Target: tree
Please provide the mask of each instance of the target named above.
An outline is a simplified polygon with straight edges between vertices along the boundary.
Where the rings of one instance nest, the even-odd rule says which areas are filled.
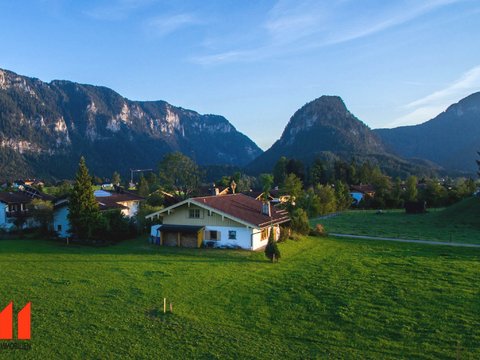
[[[285,179],[284,184],[282,187],[282,193],[287,194],[285,195],[290,195],[290,204],[292,204],[293,205],[296,199],[299,199],[302,194],[302,190],[303,186],[302,182],[295,174],[291,173],[290,172]]]
[[[268,201],[269,194],[271,190],[273,184],[274,178],[272,174],[267,174],[265,173],[260,175],[259,179],[262,186],[263,196],[264,201]]]
[[[348,186],[343,182],[341,181],[336,181],[335,186],[335,194],[337,201],[337,209],[339,210],[343,210],[347,209],[351,206],[352,202],[352,198],[350,194]]]
[[[71,227],[71,233],[77,235],[80,239],[91,240],[95,235],[95,230],[98,229],[100,218],[100,213],[98,204],[94,196],[91,179],[85,161],[84,157],[81,157],[76,175],[75,182],[70,196],[68,220],[69,220]]]
[[[299,160],[294,159],[290,159],[286,164],[286,174],[295,174],[300,180],[304,181],[305,177],[305,168],[303,162]]]
[[[297,208],[292,211],[291,216],[291,226],[292,230],[300,234],[301,234],[305,235],[309,233],[310,228],[307,214],[304,209],[299,208]]]
[[[190,197],[197,189],[199,185],[201,174],[197,165],[193,160],[179,152],[167,154],[159,164],[159,177],[162,185],[167,191],[171,191],[181,198],[185,199]]]
[[[111,182],[114,186],[115,185],[119,186],[121,183],[121,179],[120,174],[116,171],[115,171],[112,176],[112,178]]]
[[[277,242],[275,240],[275,231],[273,227],[271,227],[270,230],[270,234],[267,245],[266,244],[265,253],[266,257],[270,259],[271,261],[272,262],[277,261],[280,259],[281,255],[280,251],[278,248]]]
[[[273,173],[274,179],[274,183],[278,186],[282,185],[286,177],[286,169],[287,163],[288,161],[286,157],[282,156],[277,162],[274,167]]]
[[[337,208],[336,198],[334,189],[329,185],[322,185],[318,184],[315,189],[315,192],[317,195],[319,203],[318,215],[324,215],[335,212]]]
[[[138,188],[138,195],[145,198],[148,197],[149,193],[150,193],[149,189],[149,185],[147,181],[143,175],[140,178]]]
[[[320,158],[316,158],[310,168],[309,175],[309,180],[310,184],[314,186],[317,184],[323,183],[326,181],[326,177],[325,166],[321,159]]]
[[[418,180],[417,177],[413,176],[409,176],[406,180],[405,200],[408,201],[416,201],[417,199],[418,194],[417,185]]]
[[[40,229],[43,233],[47,233],[51,228],[53,221],[53,205],[50,201],[46,201],[39,199],[34,199],[28,206],[29,212],[32,216],[35,221],[40,225]]]

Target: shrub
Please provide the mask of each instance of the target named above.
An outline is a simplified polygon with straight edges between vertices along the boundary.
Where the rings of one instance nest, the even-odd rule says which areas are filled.
[[[291,233],[291,229],[288,227],[280,227],[280,235],[278,241],[279,242],[285,242],[290,237]]]
[[[267,245],[266,244],[265,253],[266,257],[270,259],[273,263],[276,259],[277,263],[281,256],[280,251],[277,244],[275,240],[275,232],[273,226],[270,230],[270,234]]]
[[[323,225],[318,223],[312,231],[313,234],[310,235],[321,237],[324,237],[328,235],[328,234],[325,229]]]
[[[293,211],[291,215],[291,224],[292,230],[300,234],[301,234],[305,235],[309,233],[310,228],[307,213],[303,210],[304,209],[298,208],[294,210]]]

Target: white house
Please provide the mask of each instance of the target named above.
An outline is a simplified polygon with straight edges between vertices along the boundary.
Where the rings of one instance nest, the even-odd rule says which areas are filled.
[[[145,218],[153,220],[162,217],[163,221],[161,225],[152,225],[151,241],[160,245],[192,247],[208,246],[215,247],[232,247],[253,250],[263,247],[267,244],[271,229],[275,230],[275,237],[277,241],[280,233],[279,225],[290,220],[286,211],[272,207],[269,203],[265,203],[243,194],[232,194],[228,195],[191,198],[151,214]]]
[[[26,185],[18,186],[18,191],[8,192],[0,192],[0,228],[4,230],[9,231],[15,228],[15,220],[20,217],[24,218],[23,228],[39,226],[30,215],[28,205],[34,199],[38,199],[46,201],[54,201],[54,197],[40,192],[37,190]]]
[[[125,191],[119,187],[114,191],[97,190],[93,193],[99,205],[100,211],[104,211],[116,209],[119,209],[123,215],[129,218],[133,217],[138,213],[139,205],[143,198],[135,194]],[[55,230],[59,236],[65,238],[70,236],[70,224],[68,218],[69,209],[68,208],[68,199],[62,199],[55,202],[54,213],[54,218],[53,222]]]

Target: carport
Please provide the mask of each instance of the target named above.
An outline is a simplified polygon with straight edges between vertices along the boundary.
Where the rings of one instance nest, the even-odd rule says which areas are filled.
[[[204,226],[173,225],[164,224],[156,230],[160,233],[160,245],[169,246],[176,246],[181,247],[196,248],[201,247],[203,240]]]

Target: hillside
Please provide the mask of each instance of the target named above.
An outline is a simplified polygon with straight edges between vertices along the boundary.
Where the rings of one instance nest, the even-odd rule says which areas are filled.
[[[322,158],[327,162],[339,158],[349,162],[354,157],[358,162],[369,161],[378,164],[383,169],[393,176],[404,176],[410,173],[422,174],[431,172],[430,165],[420,160],[415,164],[400,158],[389,152],[381,140],[370,128],[357,118],[349,111],[340,97],[336,96],[323,96],[308,103],[301,108],[291,117],[280,138],[265,152],[248,165],[248,169],[253,173],[270,171],[281,156],[298,159],[308,164],[318,157]]]
[[[48,84],[37,79],[21,76],[7,70],[0,70],[0,173],[3,178],[30,176],[53,178],[73,177],[80,155],[85,155],[90,169],[99,176],[110,176],[114,170],[126,173],[130,168],[154,168],[166,152],[179,151],[191,157],[201,165],[221,164],[230,165],[245,165],[263,152],[254,142],[240,132],[221,115],[202,115],[194,111],[173,106],[163,101],[142,102],[128,100],[109,88],[75,83],[68,81],[53,81]]]
[[[480,197],[470,197],[459,202],[447,208],[438,214],[438,219],[442,222],[451,223],[460,226],[464,227],[465,231],[467,227],[480,230]]]
[[[463,171],[473,173],[477,168],[475,161],[478,157],[476,152],[480,150],[480,92],[477,92],[452,105],[446,110],[431,120],[421,124],[412,126],[405,126],[392,129],[378,129],[373,131],[398,155],[409,158],[421,158],[430,160],[449,170],[456,171]]]

